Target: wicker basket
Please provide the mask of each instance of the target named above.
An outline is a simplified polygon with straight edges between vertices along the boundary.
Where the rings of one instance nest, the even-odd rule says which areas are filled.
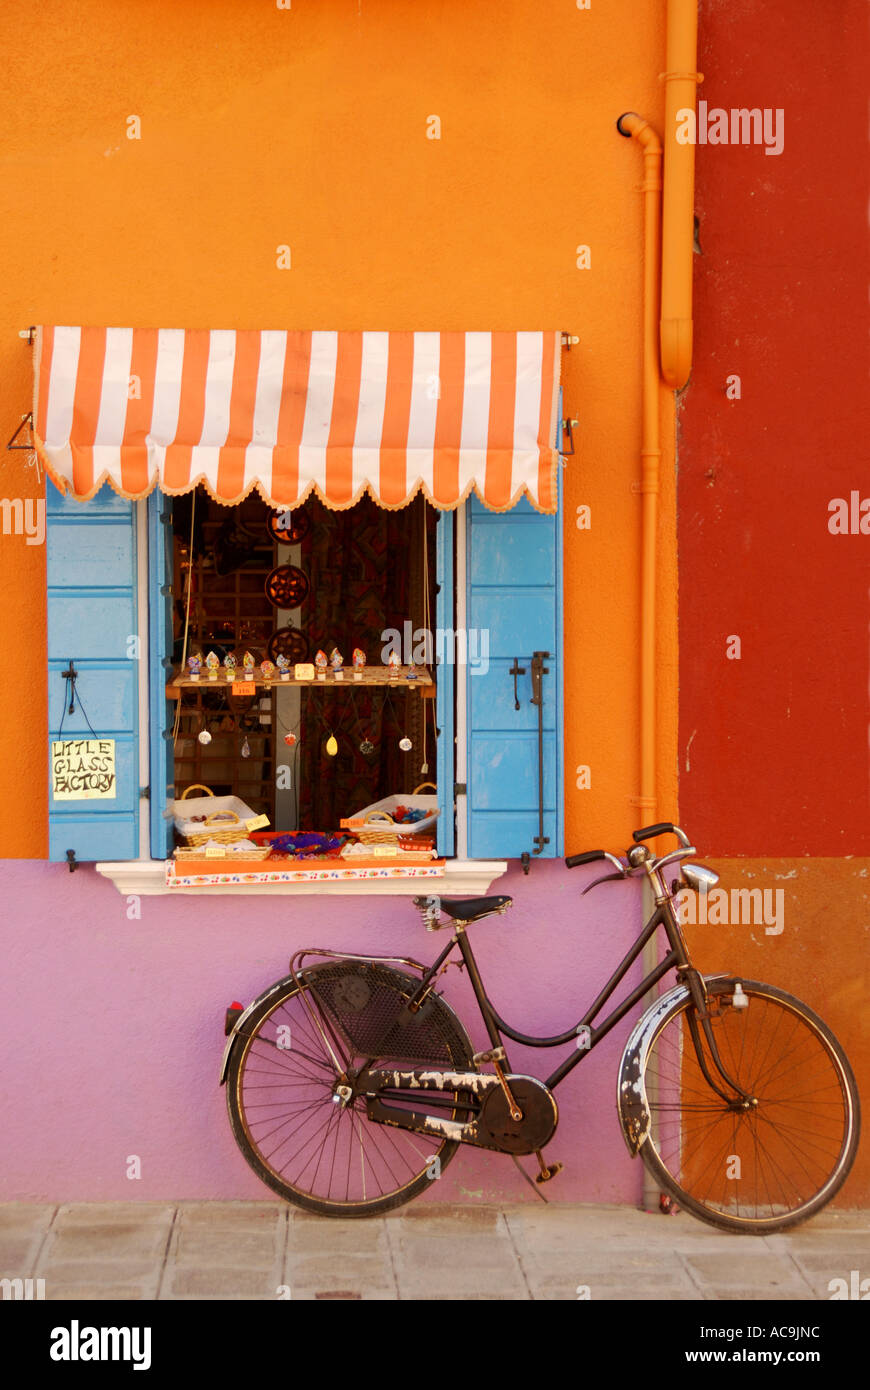
[[[215,856],[216,863],[227,864],[250,861],[259,861],[267,858],[270,852],[270,846],[266,845],[243,850],[230,851],[224,856]],[[192,860],[199,861],[203,859],[203,849],[193,846],[179,848],[175,850],[175,859],[179,861]],[[208,839],[216,839],[217,837],[213,835]]]
[[[355,837],[364,844],[398,844],[400,840],[420,833],[423,827],[418,823],[405,824],[397,823],[385,809],[372,809],[364,815],[364,826],[354,830]],[[425,787],[431,787],[433,792],[437,790],[434,783],[424,782],[414,789],[412,796],[419,796]],[[397,803],[404,798],[395,798]]]
[[[201,831],[185,831],[182,836],[187,847],[202,846],[211,840],[226,844],[248,839],[248,828],[234,810],[223,810],[212,814],[203,822]],[[185,800],[192,791],[203,791],[208,797],[215,796],[213,792],[202,784],[193,784],[182,793],[180,800]]]

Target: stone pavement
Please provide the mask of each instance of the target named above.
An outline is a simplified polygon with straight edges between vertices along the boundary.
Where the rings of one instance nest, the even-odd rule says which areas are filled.
[[[0,1278],[43,1279],[45,1299],[183,1299],[574,1300],[582,1296],[597,1300],[827,1300],[835,1278],[855,1287],[870,1276],[870,1213],[825,1212],[787,1234],[762,1238],[721,1233],[682,1212],[667,1216],[624,1207],[526,1204],[500,1207],[411,1205],[385,1218],[343,1221],[310,1216],[279,1202],[126,1203],[0,1206]]]

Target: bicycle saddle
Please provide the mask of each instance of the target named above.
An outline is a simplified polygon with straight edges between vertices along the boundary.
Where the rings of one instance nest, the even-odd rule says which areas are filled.
[[[508,896],[493,896],[458,900],[450,900],[438,899],[436,911],[440,910],[453,920],[471,922],[496,912],[504,912],[512,903],[512,898]],[[424,898],[414,898],[415,905],[421,908],[429,908],[432,900]]]

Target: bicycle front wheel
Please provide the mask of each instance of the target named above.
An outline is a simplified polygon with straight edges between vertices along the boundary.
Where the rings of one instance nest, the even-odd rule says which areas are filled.
[[[433,993],[409,1020],[403,1011],[417,981],[380,963],[339,961],[301,971],[299,986],[289,977],[268,993],[250,1017],[231,1054],[227,1078],[227,1101],[232,1130],[243,1155],[260,1178],[282,1197],[313,1213],[348,1218],[383,1214],[428,1189],[457,1151],[458,1143],[369,1121],[364,1095],[355,1095],[347,1106],[335,1103],[340,1070],[350,1074],[366,1060],[410,1068],[427,1065],[458,1070],[473,1069],[471,1043],[454,1013],[439,995]],[[442,1112],[449,1119],[466,1118],[459,1095]]]
[[[651,1114],[651,1132],[640,1153],[658,1184],[692,1214],[720,1228],[765,1234],[798,1224],[822,1209],[842,1186],[855,1159],[861,1114],[855,1078],[841,1045],[820,1018],[802,1002],[773,986],[741,979],[745,1007],[734,1007],[734,979],[707,981],[712,1030],[724,1069],[753,1099],[748,1109],[735,1108],[732,1089],[722,1082],[691,1001],[679,1000],[662,1020],[648,1049],[643,1078]],[[730,1102],[717,1094],[705,1076],[693,1041],[690,1019],[701,1033],[704,1059],[710,1077],[733,1098]]]

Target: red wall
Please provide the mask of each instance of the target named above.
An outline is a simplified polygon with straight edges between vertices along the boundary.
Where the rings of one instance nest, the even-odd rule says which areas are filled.
[[[870,535],[831,535],[827,503],[856,489],[869,499],[868,431],[867,12],[861,0],[819,4],[782,0],[702,0],[699,30],[700,97],[713,106],[784,108],[784,152],[766,156],[763,146],[706,145],[697,149],[697,206],[701,254],[695,258],[695,351],[693,375],[682,401],[679,430],[680,740],[681,817],[704,854],[839,856],[870,853],[868,816],[870,623]],[[726,399],[726,376],[741,376],[742,399]],[[741,660],[726,659],[726,640],[741,637]]]

